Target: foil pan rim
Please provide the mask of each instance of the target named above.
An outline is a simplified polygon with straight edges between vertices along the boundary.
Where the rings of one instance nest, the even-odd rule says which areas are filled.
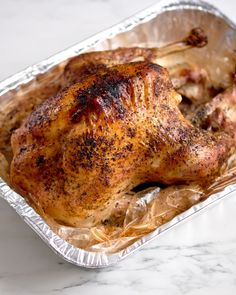
[[[212,195],[204,201],[198,204],[193,206],[185,212],[180,214],[173,219],[137,241],[125,249],[113,254],[109,254],[98,252],[90,252],[75,247],[55,234],[39,215],[35,211],[32,207],[30,207],[22,197],[15,192],[0,178],[0,196],[8,202],[11,207],[13,207],[18,214],[44,241],[53,251],[65,260],[78,266],[89,268],[102,268],[110,266],[116,263],[149,242],[162,233],[179,223],[193,214],[233,193],[236,189],[236,184],[230,185],[222,191]],[[204,11],[224,19],[229,26],[236,29],[235,24],[225,16],[217,9],[210,4],[199,0],[163,0],[154,5],[116,25],[81,42],[35,65],[29,67],[5,80],[0,83],[0,96],[11,89],[15,89],[18,85],[27,83],[37,75],[45,72],[62,61],[90,48],[106,39],[123,32],[128,31],[139,24],[146,22],[152,19],[163,12],[179,9],[192,9]]]
[[[163,12],[178,9],[194,9],[208,12],[225,20],[230,27],[236,29],[236,24],[211,4],[201,0],[159,0],[157,3],[115,25],[77,43],[66,49],[55,54],[54,55],[28,67],[7,78],[0,82],[0,96],[4,94],[7,91],[15,88],[24,81],[26,83],[33,79],[36,75],[44,73],[61,61],[61,56],[63,53],[63,59],[72,57],[87,50],[97,44],[102,42],[102,41],[120,33],[125,32],[140,24],[147,22]]]

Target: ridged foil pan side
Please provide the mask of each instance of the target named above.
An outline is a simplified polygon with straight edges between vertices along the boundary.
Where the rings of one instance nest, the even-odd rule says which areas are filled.
[[[173,24],[178,25],[186,32],[193,27],[201,26],[215,33],[218,39],[218,44],[210,44],[209,60],[213,63],[222,60],[222,53],[228,50],[236,48],[236,26],[216,9],[210,5],[201,1],[184,1],[162,1],[142,12],[111,28],[92,37],[33,66],[32,66],[0,83],[0,105],[9,99],[10,93],[16,93],[21,87],[37,79],[38,75],[49,73],[52,68],[56,67],[60,68],[71,57],[85,51],[92,50],[100,50],[115,48],[119,46],[130,46],[139,44],[152,45],[154,44],[159,45],[173,40],[173,33],[170,35],[171,25],[173,30]],[[28,205],[24,199],[15,192],[0,178],[0,196],[8,202],[23,219],[45,242],[49,246],[60,256],[66,260],[76,265],[89,268],[97,268],[106,267],[116,263],[155,238],[160,234],[216,201],[233,194],[236,190],[236,184],[230,185],[222,191],[211,196],[206,200],[192,207],[183,213],[177,216],[169,222],[159,227],[154,231],[120,252],[112,254],[89,252],[75,247],[70,244],[55,234],[40,216]],[[175,39],[179,37],[178,34],[182,35],[183,31],[175,29]],[[222,46],[218,47],[221,40]],[[147,32],[150,33],[147,39]],[[168,28],[166,22],[170,24]],[[223,61],[227,66],[227,61]]]
[[[137,241],[125,249],[117,253],[111,254],[85,251],[85,250],[77,248],[67,242],[54,233],[41,217],[36,213],[34,209],[27,204],[24,199],[12,190],[7,184],[0,180],[0,196],[8,202],[10,206],[14,208],[17,213],[42,239],[54,252],[67,261],[81,267],[92,268],[103,268],[115,264],[152,240],[187,218],[206,208],[210,205],[226,197],[229,197],[235,194],[236,188],[236,184],[229,186],[222,191],[211,196],[206,200],[192,207],[183,213],[178,215],[169,222],[157,228],[156,230]]]

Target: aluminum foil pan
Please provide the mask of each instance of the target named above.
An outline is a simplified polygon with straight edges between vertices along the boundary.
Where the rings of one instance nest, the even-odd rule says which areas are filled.
[[[210,73],[213,67],[217,70],[212,73],[212,78],[216,80],[222,79],[222,73],[221,68],[225,66],[232,67],[230,60],[227,56],[228,51],[236,48],[236,26],[226,17],[222,13],[212,6],[204,2],[196,0],[192,1],[178,0],[180,1],[160,1],[155,5],[121,23],[43,61],[11,77],[0,83],[0,112],[4,105],[8,104],[20,94],[25,93],[29,87],[33,87],[43,77],[49,80],[56,74],[60,73],[67,60],[71,57],[83,52],[91,50],[99,50],[112,49],[121,46],[127,47],[136,45],[157,46],[179,39],[194,27],[202,26],[208,35],[210,40],[209,46],[199,51],[192,50],[191,58],[197,58],[201,65],[207,66],[204,61],[207,57]],[[60,256],[64,259],[78,266],[90,268],[100,268],[109,266],[116,263],[175,225],[213,203],[236,193],[236,184],[229,185],[222,191],[210,196],[204,201],[192,207],[183,213],[177,216],[167,223],[159,227],[154,231],[140,239],[128,247],[118,253],[110,254],[99,252],[89,252],[75,247],[55,234],[40,216],[28,205],[24,199],[10,188],[7,183],[0,178],[0,196],[8,202],[23,219],[45,242],[50,247]],[[187,52],[185,58],[189,58]]]

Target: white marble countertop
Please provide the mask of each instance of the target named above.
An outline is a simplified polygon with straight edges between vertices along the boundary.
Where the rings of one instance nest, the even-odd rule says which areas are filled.
[[[225,199],[197,215],[189,221],[185,222],[166,233],[116,266],[102,270],[87,270],[81,269],[67,263],[55,255],[41,240],[17,215],[4,200],[0,200],[0,295],[6,295],[63,294],[67,295],[82,294],[147,294],[180,295],[184,294],[197,295],[213,294],[236,295],[236,232],[235,228],[236,220],[236,195]],[[50,0],[35,1],[29,0],[0,0],[0,34],[1,38],[0,51],[0,80],[77,42],[113,24],[155,2],[154,0],[135,0],[131,1],[123,0]],[[231,19],[236,20],[236,0],[228,1],[214,0],[210,1],[222,9]]]

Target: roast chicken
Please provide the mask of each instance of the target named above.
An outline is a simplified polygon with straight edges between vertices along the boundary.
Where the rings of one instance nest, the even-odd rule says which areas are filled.
[[[226,132],[220,127],[213,131],[202,128],[200,123],[195,125],[182,115],[178,107],[182,97],[174,90],[167,69],[148,61],[137,61],[106,67],[96,68],[96,73],[85,74],[82,79],[46,101],[24,121],[20,128],[13,133],[12,140],[13,157],[10,174],[11,182],[15,189],[23,195],[34,206],[61,224],[79,227],[92,227],[107,217],[116,200],[126,193],[140,184],[147,182],[159,182],[164,184],[195,183],[205,186],[225,169],[227,161],[235,149],[235,138],[233,128]],[[194,113],[192,119],[200,114]]]

